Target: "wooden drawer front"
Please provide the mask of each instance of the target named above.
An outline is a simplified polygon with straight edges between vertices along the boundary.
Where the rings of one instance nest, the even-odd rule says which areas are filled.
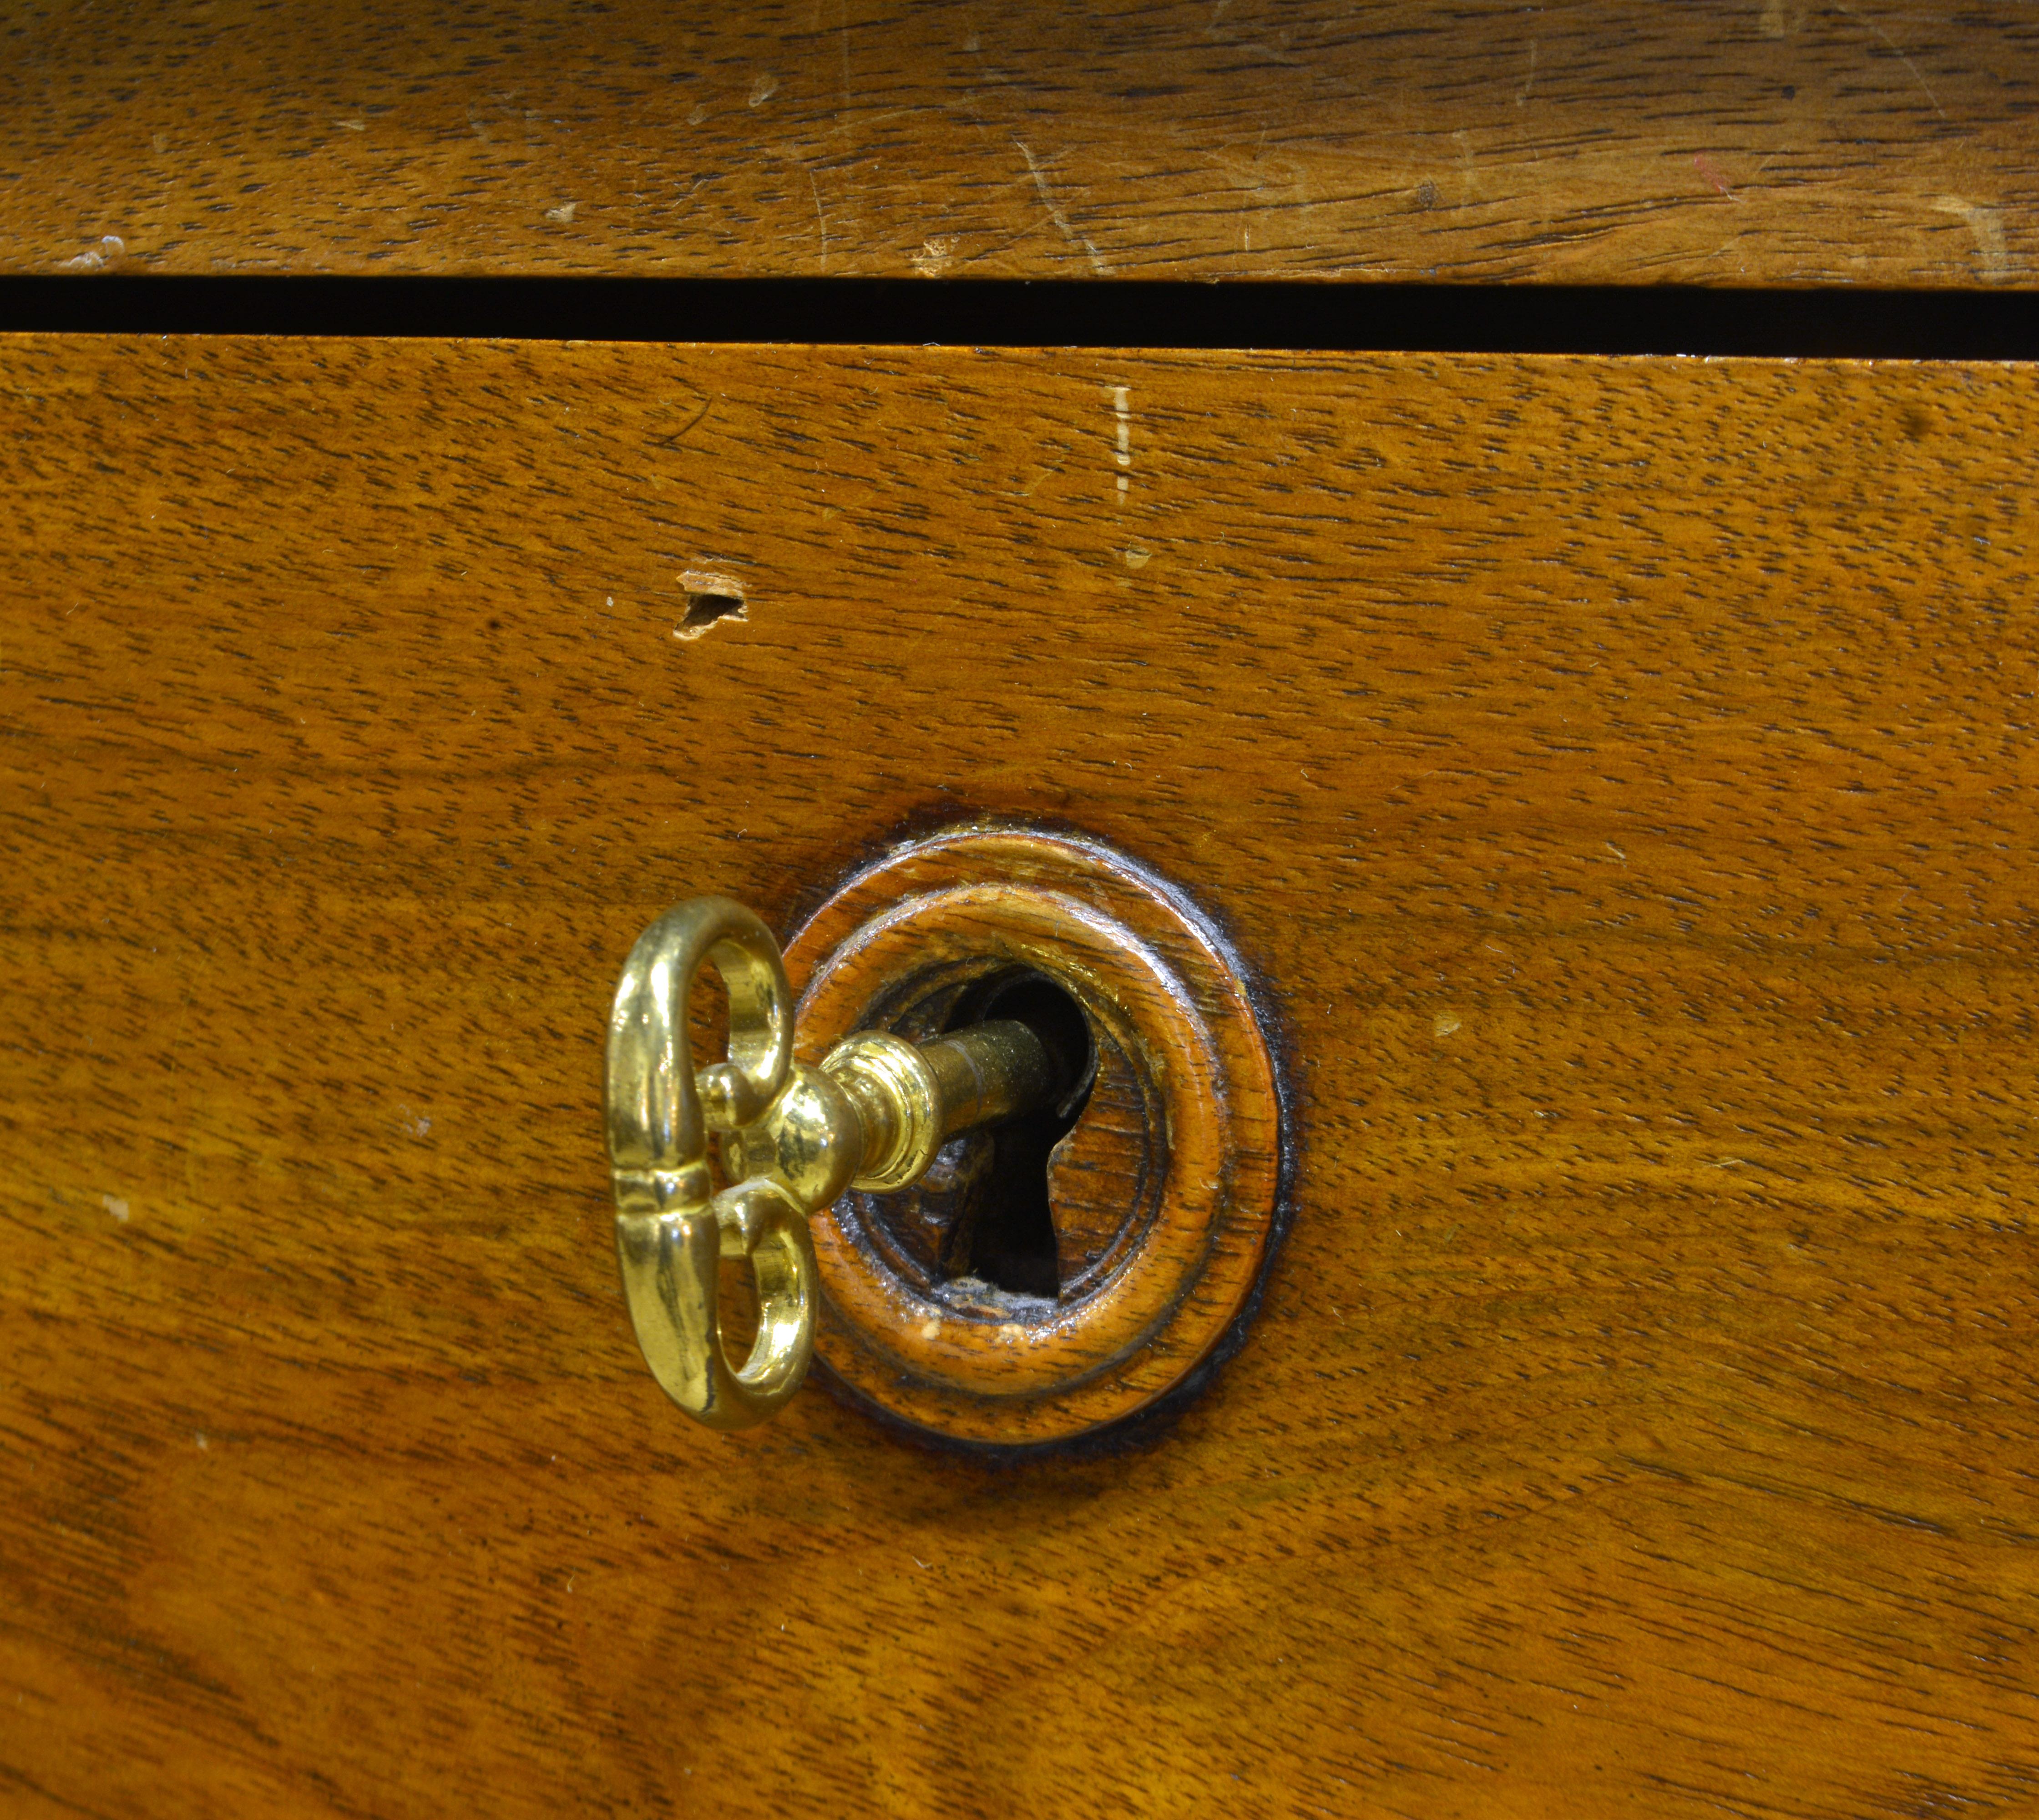
[[[2032,1238],[2033,576],[2027,516],[2039,385],[2010,367],[12,338],[0,350],[4,1043],[0,1765],[19,1812],[166,1814],[555,1812],[1824,1815],[2014,1806],[2039,1792]],[[773,1427],[725,1438],[684,1426],[637,1361],[613,1278],[599,1111],[602,1009],[633,933],[677,895],[724,891],[776,925],[902,831],[982,813],[1088,830],[1188,887],[1258,973],[1294,1086],[1293,1224],[1246,1347],[1173,1431],[1135,1451],[1002,1471],[909,1448],[814,1389]],[[747,609],[682,640],[688,573],[739,581]]]
[[[1208,279],[2030,287],[2039,280],[2039,127],[2030,94],[2039,25],[2025,0],[1966,0],[1958,9],[1582,0],[1530,8],[1489,0],[1139,0],[1053,9],[1023,0],[906,6],[753,0],[606,0],[599,13],[557,5],[393,6],[371,0],[283,8],[243,0],[142,9],[43,0],[0,34],[0,273],[607,275],[672,277]]]

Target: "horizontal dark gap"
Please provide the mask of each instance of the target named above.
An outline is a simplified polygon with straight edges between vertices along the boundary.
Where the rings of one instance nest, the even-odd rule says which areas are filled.
[[[2039,295],[2018,293],[1213,283],[518,278],[101,278],[0,277],[0,331],[503,337],[507,338],[1196,348],[1938,359],[2039,359]]]

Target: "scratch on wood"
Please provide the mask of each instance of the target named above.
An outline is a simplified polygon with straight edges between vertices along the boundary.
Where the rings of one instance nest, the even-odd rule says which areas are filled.
[[[1933,206],[1938,212],[1956,216],[1965,222],[1974,238],[1976,258],[1986,281],[2000,283],[2007,275],[2008,263],[2001,210],[1993,206],[1973,203],[1959,196],[1943,195],[1935,199]]]
[[[1130,478],[1128,472],[1132,464],[1130,437],[1130,386],[1118,385],[1110,387],[1116,418],[1117,439],[1116,458],[1120,472],[1117,477],[1117,492],[1122,501],[1129,492]]]
[[[1695,154],[1692,162],[1698,173],[1718,194],[1729,201],[1739,203],[1744,199],[1735,195],[1722,174],[1703,154]]]
[[[1941,118],[1944,120],[1948,117],[1934,91],[1912,59],[1890,36],[1879,23],[1851,7],[1843,5],[1836,9],[1846,16],[1855,19],[1875,33],[1892,53],[1900,59]]]
[[[817,212],[820,242],[820,271],[825,274],[827,271],[829,253],[829,239],[826,215],[817,177],[811,166],[807,170]]]
[[[1042,199],[1051,218],[1067,244],[1080,247],[1085,252],[1095,275],[1103,275],[1110,270],[1107,263],[1091,241],[1076,234],[1050,187],[1043,171],[1028,145],[1016,138],[1012,142],[1021,152]]]
[[[1476,158],[1469,131],[1459,128],[1453,135],[1460,151],[1460,207],[1469,206],[1479,197],[1479,182],[1476,169]]]
[[[847,131],[851,98],[850,61],[850,26],[847,0],[839,0],[839,38],[841,51],[841,127]]]

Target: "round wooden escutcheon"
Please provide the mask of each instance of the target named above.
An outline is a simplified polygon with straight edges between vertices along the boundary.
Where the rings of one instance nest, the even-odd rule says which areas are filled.
[[[918,1039],[1019,1004],[1061,1007],[1089,1048],[1084,1077],[1058,1114],[953,1140],[916,1190],[884,1197],[852,1193],[812,1222],[823,1294],[816,1356],[841,1388],[886,1416],[950,1440],[997,1448],[1065,1442],[1126,1421],[1191,1390],[1246,1315],[1274,1240],[1279,1174],[1280,1104],[1269,1048],[1240,977],[1222,941],[1183,895],[1107,848],[1074,837],[974,826],[914,842],[850,879],[800,929],[785,948],[803,1058],[814,1060],[852,1030],[883,1027]]]

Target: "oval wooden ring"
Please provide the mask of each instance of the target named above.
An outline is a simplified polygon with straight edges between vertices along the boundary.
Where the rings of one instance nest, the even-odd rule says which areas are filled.
[[[959,1310],[902,1276],[860,1228],[850,1200],[817,1217],[812,1225],[822,1299],[816,1357],[839,1386],[887,1416],[941,1437],[980,1446],[1025,1446],[1072,1439],[1138,1415],[1187,1382],[1232,1330],[1249,1304],[1272,1245],[1278,1191],[1280,1109],[1270,1051],[1245,990],[1220,940],[1181,895],[1102,845],[1057,835],[976,827],[913,843],[848,880],[795,935],[785,949],[803,1051],[823,1051],[913,982],[961,968],[1031,967],[1054,977],[1140,1062],[1152,1145],[1164,1161],[1151,1206],[1128,1210],[1133,1224],[1109,1267],[1065,1303],[1014,1298],[1007,1310]]]

